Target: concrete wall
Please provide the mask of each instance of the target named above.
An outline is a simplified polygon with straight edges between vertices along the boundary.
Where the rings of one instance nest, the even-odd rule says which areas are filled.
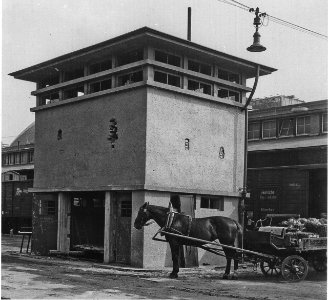
[[[147,137],[146,184],[170,188],[196,189],[214,191],[237,192],[243,183],[244,115],[239,109],[218,103],[214,103],[164,90],[148,88],[147,105]],[[190,150],[185,150],[185,138],[190,139]],[[220,147],[224,147],[225,156],[222,160],[219,156]]]
[[[109,185],[132,185],[144,183],[145,156],[146,90],[140,88],[120,93],[108,95],[90,100],[43,110],[36,113],[35,162],[35,171],[34,188],[40,188],[74,189],[80,190],[104,188]],[[115,149],[111,148],[111,142],[107,139],[109,132],[109,122],[111,118],[116,118],[118,127],[118,139],[115,143]],[[62,140],[57,139],[58,130],[62,130]]]
[[[156,223],[154,223],[140,230],[136,230],[133,226],[134,221],[137,215],[140,206],[146,202],[153,205],[168,207],[170,197],[170,193],[153,192],[144,191],[140,192],[132,192],[132,210],[135,214],[132,216],[131,243],[131,264],[137,267],[150,268],[162,268],[169,265],[171,260],[171,252],[168,243],[161,242],[152,240],[152,238],[160,228]]]
[[[171,251],[168,243],[153,241],[152,238],[159,229],[159,226],[155,223],[140,230],[136,230],[133,226],[134,221],[137,215],[140,206],[146,202],[155,205],[164,206],[168,206],[170,197],[170,193],[140,191],[136,192],[133,192],[132,201],[132,207],[134,214],[132,217],[131,242],[131,264],[136,267],[153,268],[172,267]],[[225,197],[224,211],[220,211],[216,209],[210,209],[200,208],[200,202],[201,196],[196,196],[196,204],[195,217],[198,218],[212,216],[226,216],[238,220],[238,198],[229,197]],[[225,258],[210,253],[204,250],[197,248],[199,265],[208,264],[212,265],[225,266],[226,262]],[[157,236],[160,238],[165,238],[163,237]]]
[[[197,196],[196,200],[196,204],[195,217],[199,218],[211,216],[223,216],[231,218],[238,221],[238,205],[239,199],[231,197],[224,197],[224,210],[222,211],[215,209],[200,208],[200,201],[201,197]],[[204,264],[209,265],[226,266],[226,261],[225,257],[219,256],[206,251],[202,249],[198,248],[198,260],[200,266]]]

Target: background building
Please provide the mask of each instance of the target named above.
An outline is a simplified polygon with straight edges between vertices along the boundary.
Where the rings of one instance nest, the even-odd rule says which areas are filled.
[[[327,100],[300,103],[292,105],[284,105],[284,101],[277,106],[276,98],[255,99],[256,110],[250,111],[249,116],[248,139],[248,187],[251,197],[247,203],[247,209],[255,219],[261,218],[268,213],[286,213],[299,214],[304,217],[320,217],[321,213],[327,213]],[[282,96],[280,99],[286,98],[292,100],[291,98]],[[289,100],[286,104],[293,104]],[[270,106],[270,100],[274,101]],[[263,102],[263,106],[258,105]]]
[[[10,229],[14,229],[15,233],[22,227],[32,227],[32,194],[28,193],[28,189],[33,187],[34,167],[34,143],[35,127],[33,123],[22,132],[17,137],[10,145],[2,148],[2,193],[2,233],[9,233]]]
[[[158,229],[158,225],[152,225],[141,231],[133,230],[133,220],[139,207],[145,202],[168,207],[171,194],[180,194],[182,211],[193,216],[223,215],[238,219],[239,189],[243,186],[245,113],[242,109],[246,101],[246,93],[252,90],[246,86],[246,78],[255,77],[258,64],[235,57],[147,28],[141,29],[13,73],[14,78],[36,82],[37,88],[32,94],[36,96],[36,107],[31,109],[35,114],[35,177],[32,191],[35,195],[33,203],[33,230],[32,251],[45,254],[54,249],[65,252],[90,245],[103,251],[105,262],[121,262],[144,267],[165,266],[171,263],[170,251],[167,244],[150,240]],[[195,265],[199,262],[214,262],[207,253],[194,249],[185,253],[186,264]],[[276,69],[260,65],[260,76],[269,74]]]

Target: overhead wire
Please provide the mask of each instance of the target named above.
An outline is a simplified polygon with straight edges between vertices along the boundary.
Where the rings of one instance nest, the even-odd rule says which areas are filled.
[[[268,14],[266,14],[265,18],[268,18],[268,22],[270,21],[269,20],[283,26],[309,34],[313,36],[320,37],[318,38],[328,39],[328,36],[312,30],[306,28],[281,19]],[[248,11],[252,8],[242,3],[235,0],[217,0],[217,1]],[[264,25],[262,20],[262,24],[265,26],[268,24]]]

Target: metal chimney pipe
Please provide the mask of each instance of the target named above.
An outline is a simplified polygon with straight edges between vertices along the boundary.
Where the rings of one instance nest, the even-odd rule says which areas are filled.
[[[188,23],[187,38],[190,42],[191,40],[191,7],[188,7]]]

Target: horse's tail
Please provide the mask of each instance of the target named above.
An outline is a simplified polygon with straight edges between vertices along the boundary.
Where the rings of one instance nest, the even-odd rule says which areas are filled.
[[[236,225],[237,229],[237,238],[236,236],[237,240],[238,246],[240,249],[242,246],[243,233],[243,229],[240,223],[235,220],[233,220]]]

